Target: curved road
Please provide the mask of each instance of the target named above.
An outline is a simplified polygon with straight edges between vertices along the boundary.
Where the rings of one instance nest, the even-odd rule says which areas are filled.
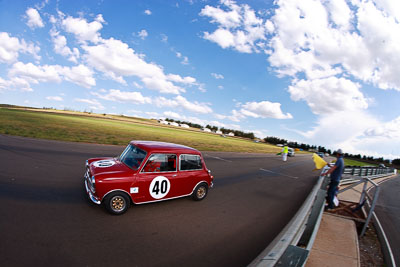
[[[380,184],[381,189],[377,204],[375,207],[375,211],[380,222],[384,230],[392,251],[395,262],[397,266],[400,266],[400,236],[399,232],[400,224],[400,194],[399,196],[400,188],[400,175],[398,175],[394,178],[386,181]]]
[[[133,206],[122,216],[110,216],[104,208],[90,203],[84,192],[83,179],[84,165],[86,158],[118,155],[124,147],[51,141],[0,135],[0,266],[189,266],[244,266],[251,262],[275,237],[291,219],[308,195],[318,177],[318,173],[312,172],[314,165],[310,155],[298,155],[284,162],[276,155],[203,152],[207,166],[215,176],[215,186],[204,201],[198,202],[185,198],[151,204]]]

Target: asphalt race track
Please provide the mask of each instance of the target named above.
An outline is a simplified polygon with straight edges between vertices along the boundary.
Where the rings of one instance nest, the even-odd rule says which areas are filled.
[[[215,177],[215,186],[204,201],[196,202],[188,198],[143,205],[134,205],[123,216],[112,216],[102,207],[91,203],[86,196],[83,183],[84,163],[87,158],[102,156],[115,156],[122,152],[124,147],[51,141],[0,135],[0,266],[231,266],[246,266],[267,246],[291,219],[308,195],[317,179],[319,172],[313,172],[314,164],[310,155],[297,155],[284,162],[277,155],[203,152],[207,166]]]
[[[384,230],[392,251],[395,262],[397,266],[400,266],[400,236],[399,232],[400,226],[400,197],[399,193],[400,189],[400,175],[398,175],[394,178],[386,181],[380,184],[381,189],[375,210],[378,218]]]

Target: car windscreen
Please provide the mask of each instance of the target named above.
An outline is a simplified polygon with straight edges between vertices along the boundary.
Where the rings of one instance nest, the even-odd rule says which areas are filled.
[[[142,162],[145,158],[147,154],[145,151],[131,144],[126,147],[126,148],[119,157],[119,160],[123,163],[129,167],[134,170],[137,170]]]

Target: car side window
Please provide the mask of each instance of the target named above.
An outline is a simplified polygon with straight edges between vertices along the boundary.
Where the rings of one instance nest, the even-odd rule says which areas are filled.
[[[157,172],[171,172],[176,171],[176,160],[177,156],[173,154],[152,154],[147,161],[146,164],[143,169],[142,172],[148,173]]]
[[[183,154],[184,155],[180,155],[180,169],[181,171],[196,170],[200,170],[203,168],[201,158],[199,155]]]

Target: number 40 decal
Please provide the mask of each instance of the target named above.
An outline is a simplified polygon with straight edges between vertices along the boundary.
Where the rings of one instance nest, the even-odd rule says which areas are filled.
[[[162,176],[156,176],[152,181],[150,185],[149,190],[151,196],[156,199],[160,199],[166,196],[168,193],[170,189],[170,182],[166,177]]]

